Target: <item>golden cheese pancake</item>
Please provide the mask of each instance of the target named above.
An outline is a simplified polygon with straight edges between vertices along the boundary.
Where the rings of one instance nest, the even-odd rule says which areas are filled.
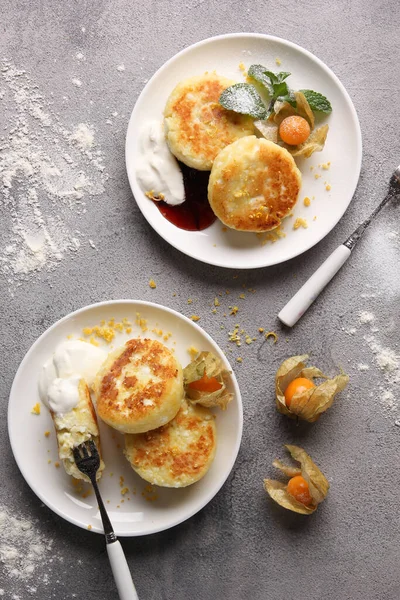
[[[59,457],[62,462],[67,473],[77,479],[81,479],[90,482],[90,479],[79,470],[76,465],[73,454],[73,449],[86,441],[92,440],[95,444],[101,457],[101,452],[99,432],[96,415],[90,395],[88,387],[84,379],[80,379],[78,386],[78,391],[79,399],[78,403],[71,411],[62,414],[50,411],[55,426],[58,448]],[[105,467],[102,459],[95,478],[99,479]]]
[[[113,428],[126,433],[140,433],[158,428],[174,418],[180,407],[183,397],[183,379],[182,368],[170,350],[158,341],[147,339],[131,339],[122,347],[109,354],[98,374],[94,386],[97,399],[97,411],[100,418]]]
[[[175,418],[166,425],[156,430],[138,435],[125,435],[125,454],[133,469],[144,479],[154,485],[176,488],[185,487],[196,482],[206,474],[214,458],[216,450],[216,429],[214,417],[210,410],[201,406],[192,404],[185,400]]]
[[[214,72],[192,77],[179,83],[172,92],[168,99],[164,113],[164,120],[167,142],[172,153],[181,161],[190,167],[199,170],[210,170],[214,160],[219,151],[239,138],[254,133],[253,118],[226,110],[219,103],[219,97],[224,90],[236,82],[220,76]]]
[[[264,232],[275,228],[280,225],[282,219],[290,213],[296,203],[301,185],[301,174],[289,152],[285,149],[272,142],[251,135],[240,139],[223,149],[215,159],[210,176],[208,190],[208,198],[212,209],[217,217],[228,227],[241,231]]]

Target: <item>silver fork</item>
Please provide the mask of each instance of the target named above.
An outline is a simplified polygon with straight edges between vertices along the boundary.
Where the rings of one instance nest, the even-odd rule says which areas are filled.
[[[348,237],[346,241],[337,248],[333,252],[292,298],[278,314],[278,318],[287,326],[292,327],[302,316],[317,297],[346,261],[364,232],[372,221],[389,202],[396,196],[400,194],[400,164],[394,171],[390,180],[388,193],[367,219]]]
[[[115,534],[100,494],[96,479],[96,475],[100,465],[100,458],[98,450],[94,442],[90,440],[73,449],[73,453],[76,465],[81,472],[89,477],[95,492],[103,525],[105,535],[107,551],[120,600],[139,600],[122,547]]]

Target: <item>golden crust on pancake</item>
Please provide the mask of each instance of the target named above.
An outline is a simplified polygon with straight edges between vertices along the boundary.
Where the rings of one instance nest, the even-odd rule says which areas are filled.
[[[125,436],[125,454],[133,469],[144,479],[152,484],[164,487],[185,487],[196,482],[206,474],[214,458],[216,450],[216,428],[213,414],[209,409],[189,403],[185,400],[175,418],[166,425],[156,430],[142,434]]]
[[[208,198],[212,209],[218,218],[228,227],[242,231],[264,232],[275,228],[280,225],[282,219],[290,213],[296,203],[301,185],[301,174],[289,152],[270,141],[252,136],[247,136],[236,141],[222,150],[215,159],[210,176],[208,191]]]
[[[214,72],[192,77],[179,83],[172,92],[168,99],[164,113],[164,120],[167,142],[172,153],[181,161],[190,167],[200,170],[210,170],[214,160],[220,150],[239,138],[254,133],[253,118],[224,109],[219,103],[219,97],[224,90],[236,82],[220,76]]]
[[[90,483],[90,479],[79,470],[75,463],[73,452],[74,448],[87,441],[92,440],[95,444],[101,457],[101,452],[99,432],[96,415],[90,395],[88,387],[83,378],[78,383],[79,402],[72,410],[67,413],[55,413],[50,411],[55,426],[58,448],[59,457],[67,473],[77,479],[82,479]],[[99,480],[105,467],[103,460],[101,458],[100,466],[95,477]]]
[[[180,407],[183,397],[183,378],[181,366],[169,349],[158,341],[147,339],[131,339],[123,346],[110,354],[97,375],[94,387],[97,399],[97,411],[100,418],[113,428],[126,433],[140,433],[158,428],[174,418]]]

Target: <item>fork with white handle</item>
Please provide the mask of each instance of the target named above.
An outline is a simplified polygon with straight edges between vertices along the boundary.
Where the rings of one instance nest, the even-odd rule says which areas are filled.
[[[300,289],[278,314],[278,318],[286,325],[290,327],[294,326],[301,317],[347,260],[356,244],[372,221],[391,199],[400,194],[400,164],[394,171],[390,180],[389,190],[386,196],[367,219],[352,233],[346,241],[337,248],[334,251]]]
[[[139,600],[122,547],[115,534],[100,494],[96,479],[96,474],[100,464],[100,456],[97,448],[94,442],[90,440],[73,449],[74,459],[79,470],[90,478],[92,484],[96,495],[105,535],[107,551],[120,600]]]

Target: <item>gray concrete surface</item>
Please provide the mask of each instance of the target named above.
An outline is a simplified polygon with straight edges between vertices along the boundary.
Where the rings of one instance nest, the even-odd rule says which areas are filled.
[[[199,313],[202,325],[224,349],[231,347],[210,305],[217,291],[228,288],[236,298],[244,284],[257,292],[246,296],[239,323],[249,332],[260,326],[278,331],[277,345],[259,342],[243,349],[228,350],[229,358],[245,357],[235,368],[244,399],[244,436],[235,469],[220,493],[198,514],[175,529],[147,537],[122,540],[141,600],[198,600],[223,599],[396,600],[400,597],[399,502],[399,448],[398,367],[387,373],[377,363],[381,347],[399,354],[399,208],[389,206],[361,242],[353,257],[294,330],[282,330],[276,319],[277,312],[298,287],[384,196],[392,169],[400,162],[399,122],[400,56],[398,29],[400,13],[398,1],[280,2],[263,1],[218,3],[214,0],[130,1],[122,0],[52,1],[1,0],[0,57],[27,72],[51,111],[69,131],[82,122],[93,127],[108,177],[102,194],[86,197],[86,213],[68,212],[69,230],[80,230],[81,247],[75,253],[67,250],[58,265],[25,275],[0,274],[2,316],[1,355],[1,505],[11,514],[34,521],[44,539],[52,539],[53,546],[29,580],[13,577],[0,563],[0,587],[5,598],[25,600],[32,597],[110,600],[117,597],[102,538],[72,526],[45,508],[25,483],[14,461],[8,441],[6,412],[10,387],[18,365],[33,341],[52,323],[70,311],[99,300],[124,297],[156,301],[186,314]],[[240,274],[203,265],[170,248],[143,219],[132,197],[124,168],[124,138],[130,111],[147,78],[169,58],[184,47],[209,36],[234,31],[263,32],[291,40],[316,54],[338,75],[352,97],[360,119],[364,145],[362,172],[355,197],[342,221],[318,246],[287,264]],[[311,351],[317,364],[331,373],[341,366],[352,376],[349,388],[318,424],[297,427],[274,411],[272,377],[281,360],[288,355]],[[286,441],[306,446],[332,482],[328,499],[311,518],[302,518],[275,507],[263,493],[262,478],[273,474],[271,462]],[[1,211],[2,257],[12,226],[2,188]],[[0,109],[0,131],[6,141],[16,104]],[[359,324],[361,311],[373,312],[374,323]],[[148,287],[150,276],[157,280],[157,290]],[[61,209],[53,202],[50,209],[57,215]],[[74,77],[82,82],[81,88],[71,83]],[[3,527],[2,544],[10,533]],[[75,58],[80,51],[86,60]]]

